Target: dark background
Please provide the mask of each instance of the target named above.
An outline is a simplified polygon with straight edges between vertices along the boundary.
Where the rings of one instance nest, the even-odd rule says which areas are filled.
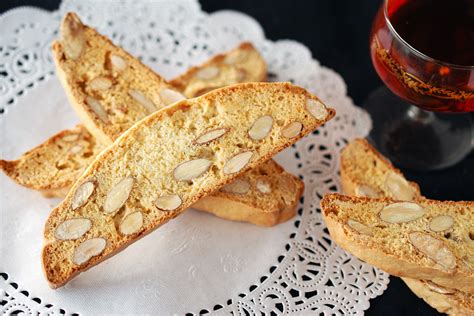
[[[201,0],[202,8],[208,12],[225,9],[231,9],[241,11],[255,18],[262,26],[268,38],[273,40],[284,39],[293,39],[305,44],[312,52],[314,57],[324,65],[333,69],[345,79],[350,97],[360,106],[371,91],[382,85],[371,64],[368,49],[368,36],[372,20],[381,1],[377,0],[317,0],[300,0],[286,1],[264,0]],[[430,198],[444,200],[474,200],[474,155],[472,151],[469,156],[455,166],[445,170],[432,172],[418,172],[402,170],[409,179],[418,182],[424,195]],[[387,290],[383,295],[370,301],[371,306],[366,315],[438,315],[436,311],[412,294],[400,279],[391,276],[391,281]],[[52,10],[58,9],[59,0],[0,0],[0,12],[22,5],[30,5]]]

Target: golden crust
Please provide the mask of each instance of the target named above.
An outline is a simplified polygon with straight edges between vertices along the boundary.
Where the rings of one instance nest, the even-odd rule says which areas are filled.
[[[42,257],[47,279],[53,288],[64,284],[74,276],[109,257],[181,213],[187,207],[233,180],[244,172],[268,160],[274,155],[324,123],[335,115],[335,110],[327,108],[326,116],[322,119],[316,119],[306,111],[306,99],[311,99],[323,106],[317,98],[311,95],[305,90],[287,83],[246,83],[216,90],[198,98],[181,101],[149,116],[137,123],[118,138],[116,142],[101,153],[76,183],[62,203],[51,212],[45,227],[45,244]],[[147,216],[141,230],[133,236],[121,236],[113,232],[113,228],[92,228],[87,237],[105,236],[113,239],[107,239],[109,244],[103,253],[92,258],[86,263],[80,266],[73,265],[69,257],[78,242],[85,239],[60,242],[54,238],[55,227],[65,219],[76,216],[70,210],[69,206],[78,187],[86,180],[93,179],[99,185],[95,190],[93,201],[104,199],[105,194],[118,179],[130,173],[139,181],[140,190],[132,190],[131,206],[153,216]],[[210,151],[215,153],[212,172],[207,172],[206,176],[195,179],[192,184],[184,184],[170,179],[169,171],[162,168],[175,165]],[[247,128],[243,130],[237,126],[247,126],[249,120],[254,120],[265,111],[273,115],[279,127],[272,128],[272,135],[257,143],[248,139]],[[182,147],[181,143],[190,141],[204,130],[209,130],[226,122],[232,122],[232,130],[223,141],[209,144],[202,153],[200,148]],[[221,170],[225,157],[231,157],[236,151],[237,144],[241,151],[245,149],[255,151],[254,158],[239,172],[229,175],[223,174]],[[173,212],[161,212],[152,205],[158,194],[180,194],[183,198],[183,204]],[[290,122],[295,120],[302,122],[304,127],[299,135],[291,139],[277,137],[277,131]],[[95,216],[94,220],[106,224],[109,217],[98,211],[96,202],[90,202],[80,209],[81,216]],[[157,156],[170,152],[168,161]],[[140,155],[140,163],[134,161]]]

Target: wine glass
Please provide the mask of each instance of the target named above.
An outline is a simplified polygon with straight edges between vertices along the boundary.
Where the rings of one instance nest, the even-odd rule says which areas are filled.
[[[398,165],[415,170],[433,170],[452,166],[464,158],[474,147],[474,130],[471,115],[461,112],[474,112],[474,0],[385,0],[375,18],[370,37],[370,48],[373,65],[386,86],[378,89],[370,95],[365,105],[373,120],[373,128],[368,139],[385,155]]]

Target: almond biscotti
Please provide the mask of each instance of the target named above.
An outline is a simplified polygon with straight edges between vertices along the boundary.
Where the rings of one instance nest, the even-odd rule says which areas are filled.
[[[418,185],[413,182],[408,182],[400,171],[393,166],[388,160],[379,153],[364,139],[357,139],[350,142],[341,152],[340,164],[341,180],[342,186],[344,191],[358,196],[377,197],[390,197],[395,199],[409,201],[419,199],[421,195]]]
[[[337,194],[328,194],[321,201],[322,213],[333,240],[344,249],[365,261],[384,270],[393,275],[431,281],[444,287],[456,289],[469,293],[474,293],[474,242],[473,238],[474,220],[474,202],[444,202],[424,199],[414,202],[397,201],[389,198],[373,199],[362,197],[350,197]]]
[[[60,29],[61,40],[53,42],[53,55],[58,76],[65,90],[69,100],[88,130],[101,142],[105,144],[110,143],[119,136],[136,122],[163,107],[185,98],[182,94],[175,90],[172,86],[146,66],[122,49],[116,46],[107,38],[82,23],[75,13],[67,13],[63,20]]]
[[[42,260],[46,277],[52,287],[59,287],[76,275],[114,254],[176,216],[203,197],[220,188],[245,172],[257,166],[313,130],[334,116],[334,110],[327,108],[315,97],[303,89],[287,83],[246,83],[220,89],[194,99],[184,100],[151,115],[136,124],[126,132],[111,146],[102,152],[75,184],[62,203],[52,211],[45,226],[45,244],[43,249]]]
[[[266,64],[262,57],[251,43],[247,42],[241,44],[236,48],[224,54],[218,54],[203,64],[189,69],[186,73],[174,79],[170,82],[176,89],[182,92],[185,96],[190,98],[202,95],[214,89],[234,84],[240,82],[259,82],[266,81],[266,77],[267,73]]]
[[[397,169],[364,139],[355,139],[346,145],[341,154],[340,160],[341,166],[341,177],[345,194],[349,195],[364,196],[364,195],[394,197],[400,192],[414,192],[413,196],[417,199],[424,198],[419,191],[418,186],[405,180],[403,174]],[[435,284],[430,281],[425,281],[408,278],[401,278],[417,296],[423,299],[430,305],[439,311],[451,315],[474,315],[474,295],[455,290],[445,288]],[[391,173],[398,174],[389,178],[399,178],[398,185],[389,187],[385,185],[387,177]],[[395,187],[395,192],[389,191]]]
[[[304,182],[297,177],[288,173],[272,159],[246,172],[241,176],[212,194],[201,199],[191,207],[212,213],[222,218],[237,221],[249,222],[261,226],[273,226],[286,221],[293,217],[296,213],[296,208],[304,189]]]
[[[78,125],[74,129],[62,131],[50,138],[45,142],[25,153],[19,159],[11,161],[4,160],[0,160],[0,168],[11,178],[19,184],[29,188],[41,191],[46,197],[61,197],[66,195],[69,189],[75,181],[82,173],[87,165],[91,163],[96,155],[103,150],[105,146],[97,142],[95,138],[85,129],[83,125]]]

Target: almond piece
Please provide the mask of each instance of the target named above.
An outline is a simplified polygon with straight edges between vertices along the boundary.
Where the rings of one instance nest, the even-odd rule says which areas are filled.
[[[127,65],[127,63],[125,59],[117,55],[113,54],[111,54],[110,57],[110,62],[114,71],[120,72],[126,69]]]
[[[273,118],[268,115],[264,115],[266,116],[262,116],[256,120],[255,121],[252,125],[248,132],[250,138],[254,140],[261,140],[268,136],[272,128],[273,124]]]
[[[247,51],[237,51],[230,54],[225,57],[224,62],[225,64],[232,65],[242,62],[246,60],[249,54]]]
[[[259,179],[256,184],[257,189],[262,193],[267,194],[272,192],[270,184],[266,181],[262,180]]]
[[[215,129],[208,131],[207,131],[202,134],[194,140],[194,143],[199,145],[206,144],[223,136],[228,130],[225,128],[217,128],[219,129]]]
[[[75,218],[71,219],[65,221],[59,225],[56,229],[54,234],[55,238],[62,240],[73,240],[79,238],[85,234],[92,226],[92,221],[86,218]]]
[[[134,89],[130,89],[132,90],[129,90],[129,95],[136,101],[144,107],[148,112],[148,113],[152,113],[156,111],[158,109],[157,108],[153,102],[149,99],[140,91]]]
[[[89,86],[92,90],[101,91],[108,90],[111,86],[112,88],[112,82],[109,78],[105,77],[96,77],[89,82]]]
[[[242,152],[235,155],[228,160],[225,164],[223,168],[224,175],[225,174],[230,174],[238,172],[246,166],[249,162],[253,156],[253,152],[251,151],[245,151],[247,152]]]
[[[250,189],[250,184],[246,181],[241,179],[237,179],[232,182],[228,184],[227,184],[221,188],[221,191],[228,193],[239,194],[246,194]]]
[[[166,88],[164,88],[160,90],[159,94],[161,102],[166,106],[186,99],[186,97],[177,91],[172,89]]]
[[[87,182],[82,183],[76,190],[73,197],[71,202],[71,206],[72,210],[75,210],[84,205],[92,194],[95,188],[95,184],[91,181],[87,181]]]
[[[385,206],[379,214],[379,217],[384,221],[390,223],[404,223],[416,220],[422,217],[425,212],[424,208],[419,205],[415,203],[409,202],[397,202]]]
[[[444,244],[441,240],[437,239],[426,233],[420,232],[411,232],[408,236],[409,240],[414,247],[429,258],[438,264],[442,267],[448,270],[453,270],[456,266],[456,259],[454,255],[447,245]]]
[[[172,211],[176,209],[181,206],[182,202],[182,199],[177,195],[165,195],[167,196],[162,196],[156,199],[155,201],[155,205],[160,209],[166,211]]]
[[[90,96],[87,96],[86,98],[86,102],[91,109],[96,115],[97,117],[105,123],[108,123],[108,118],[107,114],[105,110],[102,106],[99,101],[94,98]]]
[[[61,40],[66,58],[73,60],[75,60],[80,57],[81,54],[85,47],[84,29],[83,25],[76,15],[68,14],[61,25],[60,30]]]
[[[134,179],[130,177],[126,177],[120,181],[111,189],[107,195],[106,199],[103,206],[104,212],[108,214],[116,211],[122,207],[128,199],[134,184]]]
[[[80,244],[75,250],[73,255],[72,262],[77,265],[81,265],[87,262],[93,257],[98,255],[104,251],[106,244],[106,240],[103,238],[93,238],[85,241]]]
[[[219,68],[213,66],[209,66],[200,70],[196,73],[196,77],[203,80],[209,80],[215,78],[219,73],[220,72]]]
[[[303,124],[299,122],[292,122],[287,125],[281,130],[281,134],[283,137],[291,139],[299,135],[301,132],[303,128]]]
[[[407,201],[411,201],[415,198],[416,193],[415,189],[400,175],[393,172],[387,174],[384,184],[386,188],[392,193],[393,197],[400,200]]]
[[[69,153],[73,154],[74,155],[78,154],[79,153],[83,150],[83,147],[79,145],[75,145],[77,146],[73,146],[69,151]]]
[[[361,223],[357,221],[350,219],[348,219],[347,223],[349,227],[358,232],[365,235],[372,235],[372,229],[364,224]]]
[[[422,281],[426,287],[430,288],[428,289],[434,292],[446,295],[450,295],[455,293],[456,291],[453,289],[446,288],[436,284],[436,283],[433,282],[428,280],[424,280],[426,281]]]
[[[201,159],[196,159],[192,160],[182,163],[175,168],[173,173],[176,180],[181,181],[189,181],[198,177],[204,174],[209,169],[212,164],[212,162],[207,159],[199,158]]]
[[[138,232],[143,225],[143,215],[141,212],[137,211],[130,214],[129,214],[124,218],[119,227],[119,231],[123,234],[126,235],[130,235],[135,233]]]
[[[354,192],[356,196],[367,197],[374,198],[381,197],[381,193],[377,190],[370,186],[368,185],[362,184],[357,186],[356,185],[355,191],[356,192]]]
[[[62,136],[62,140],[66,142],[74,142],[78,140],[79,138],[79,134],[71,134],[67,135],[66,134],[63,138]]]
[[[452,217],[448,215],[441,215],[436,217],[435,217],[430,221],[429,226],[430,230],[434,232],[439,232],[444,231],[450,229],[453,225],[454,221]]]
[[[306,108],[310,113],[313,117],[319,120],[323,120],[327,117],[328,113],[328,112],[324,105],[320,102],[316,100],[312,99],[307,99],[306,104]]]

